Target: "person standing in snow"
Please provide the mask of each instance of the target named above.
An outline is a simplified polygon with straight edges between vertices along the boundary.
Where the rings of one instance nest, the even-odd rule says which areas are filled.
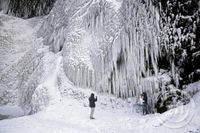
[[[143,115],[144,113],[144,101],[143,94],[141,94],[139,100],[140,106],[141,104]]]
[[[97,95],[95,99],[93,92],[92,94],[91,92],[91,96],[89,98],[89,105],[91,109],[90,118],[90,119],[94,119],[93,114],[94,116],[95,104],[96,100],[97,102]]]
[[[143,92],[142,97],[143,95],[143,115],[146,114],[148,114],[148,108],[147,110],[148,105],[147,101],[148,101],[146,92]]]

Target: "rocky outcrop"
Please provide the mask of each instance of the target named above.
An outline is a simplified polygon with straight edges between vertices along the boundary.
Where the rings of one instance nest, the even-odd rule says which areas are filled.
[[[25,18],[29,18],[37,16],[45,15],[49,13],[52,8],[55,1],[56,0],[0,0],[0,10],[3,10],[5,13],[19,17]]]

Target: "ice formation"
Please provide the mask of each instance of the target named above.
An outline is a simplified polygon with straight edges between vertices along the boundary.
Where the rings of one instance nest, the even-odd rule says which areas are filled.
[[[0,29],[1,32],[0,37],[3,43],[2,50],[6,54],[0,58],[8,58],[7,62],[1,61],[0,67],[1,73],[0,87],[4,89],[2,95],[5,92],[4,101],[0,104],[12,103],[16,102],[28,110],[30,109],[30,104],[33,104],[31,111],[36,112],[42,106],[48,102],[52,87],[47,85],[50,81],[55,80],[56,83],[51,84],[56,90],[60,87],[58,81],[59,76],[52,74],[53,79],[47,77],[51,71],[56,73],[58,61],[57,53],[62,57],[61,62],[64,73],[74,85],[84,88],[92,88],[94,91],[112,94],[118,97],[125,98],[134,96],[138,97],[145,90],[149,98],[149,104],[154,105],[158,94],[165,91],[165,84],[170,84],[172,77],[178,87],[179,75],[173,59],[169,59],[169,65],[172,72],[167,72],[158,68],[158,61],[160,56],[162,56],[162,47],[166,48],[166,51],[174,51],[175,46],[168,42],[172,36],[167,35],[170,25],[161,25],[160,11],[159,6],[155,6],[151,0],[57,0],[49,14],[45,16],[41,17],[41,24],[35,29],[35,23],[39,22],[40,17],[24,21],[2,16],[2,23],[0,20],[0,26],[8,28],[15,22],[20,22],[28,27],[21,28],[19,26],[17,31],[9,29]],[[18,50],[18,46],[25,48],[21,52],[11,53]],[[14,92],[18,94],[13,99],[9,99],[9,95],[14,95]],[[14,41],[16,45],[16,48],[10,48],[10,46]],[[178,39],[182,34],[177,29]],[[14,34],[15,38],[7,36],[7,34]],[[9,8],[7,3],[4,1],[5,8]],[[34,29],[30,34],[28,29]],[[20,57],[14,62],[14,57]],[[28,38],[33,34],[34,38]],[[13,41],[9,43],[9,38]],[[188,53],[184,51],[183,55]],[[16,33],[19,29],[20,33]],[[28,34],[21,34],[23,32]],[[29,45],[22,45],[23,43]],[[7,53],[11,51],[10,55]],[[34,24],[27,23],[31,22]]]
[[[138,96],[143,91],[148,91],[149,96],[156,91],[158,84],[155,79],[150,77],[158,74],[157,60],[160,53],[159,48],[159,34],[160,30],[159,23],[159,13],[157,8],[153,5],[151,1],[145,0],[147,1],[126,0],[122,1],[118,0],[82,0],[70,1],[58,0],[50,13],[46,18],[39,33],[40,37],[44,37],[44,42],[46,45],[50,45],[51,50],[56,53],[62,51],[65,72],[68,77],[75,85],[83,87],[89,87],[100,92],[106,92],[121,97],[126,98],[132,96]]]

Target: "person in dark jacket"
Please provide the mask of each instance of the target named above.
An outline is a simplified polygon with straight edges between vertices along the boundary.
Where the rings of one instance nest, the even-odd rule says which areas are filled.
[[[148,114],[148,101],[146,92],[143,92],[142,96],[143,94],[143,103],[144,101],[143,106],[143,115],[146,114]]]
[[[95,99],[93,92],[92,94],[91,92],[91,96],[89,98],[89,105],[91,109],[90,118],[90,119],[94,119],[93,114],[94,116],[95,104],[96,100],[97,102],[97,95]]]

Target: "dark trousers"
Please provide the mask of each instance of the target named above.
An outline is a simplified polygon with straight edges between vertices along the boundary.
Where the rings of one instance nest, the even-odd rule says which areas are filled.
[[[148,114],[148,108],[147,105],[148,107],[147,103],[143,103],[143,115]]]

